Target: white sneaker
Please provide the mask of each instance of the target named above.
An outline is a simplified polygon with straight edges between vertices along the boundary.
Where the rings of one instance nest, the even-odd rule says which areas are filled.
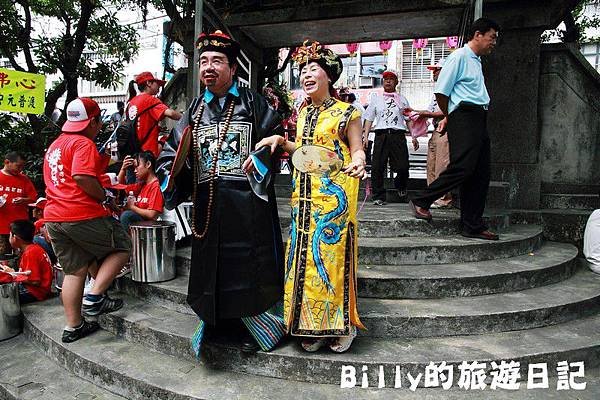
[[[91,291],[93,287],[95,282],[94,278],[89,277],[87,283],[85,284],[84,291],[83,295],[85,296],[86,295]]]
[[[125,264],[119,273],[115,278],[119,278],[124,276],[130,273],[131,271],[131,267],[130,263],[126,263],[128,264]]]

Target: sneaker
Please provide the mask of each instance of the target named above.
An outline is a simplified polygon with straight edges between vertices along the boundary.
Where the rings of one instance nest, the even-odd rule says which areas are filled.
[[[120,299],[112,299],[107,296],[109,295],[104,295],[99,301],[95,302],[90,301],[87,296],[84,298],[82,306],[82,313],[86,316],[99,316],[97,315],[113,312],[119,310],[123,305],[123,301]]]
[[[373,203],[373,205],[379,206],[383,206],[386,205],[386,202],[382,200],[374,200]]]
[[[86,295],[91,291],[94,285],[95,279],[90,277],[85,285],[83,294]]]
[[[95,321],[88,322],[83,318],[81,325],[73,330],[64,330],[62,336],[62,343],[70,343],[80,339],[96,331],[100,328],[99,324]]]
[[[127,265],[126,263],[118,274],[117,274],[115,278],[119,278],[131,273],[131,264],[127,263]]]

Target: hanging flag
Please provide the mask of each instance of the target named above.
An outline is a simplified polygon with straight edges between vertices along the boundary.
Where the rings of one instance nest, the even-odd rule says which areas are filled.
[[[44,112],[45,100],[45,76],[40,74],[35,74],[8,69],[0,68],[0,110],[29,114],[41,114]]]

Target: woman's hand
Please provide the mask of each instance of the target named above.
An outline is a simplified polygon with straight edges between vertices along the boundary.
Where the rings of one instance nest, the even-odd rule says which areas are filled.
[[[264,138],[257,143],[255,147],[255,150],[257,150],[264,146],[269,146],[271,150],[271,154],[273,154],[277,148],[277,147],[281,146],[285,143],[286,139],[283,137],[278,135],[275,135]]]
[[[278,135],[275,135],[264,138],[257,143],[255,147],[256,151],[257,150],[267,145],[270,149],[272,155],[278,147],[283,145],[287,140],[283,137]],[[247,174],[254,170],[254,165],[251,158],[249,156],[244,162],[242,166],[242,170]]]
[[[125,157],[122,164],[121,169],[122,170],[124,171],[131,167],[135,165],[135,161],[134,158],[128,155],[128,156]]]
[[[414,151],[417,151],[419,148],[419,143],[417,138],[412,138],[412,142]]]
[[[363,179],[363,180],[367,178],[367,174],[365,168],[366,164],[364,160],[360,159],[355,160],[357,161],[353,161],[344,168],[342,172],[352,177],[356,178]]]

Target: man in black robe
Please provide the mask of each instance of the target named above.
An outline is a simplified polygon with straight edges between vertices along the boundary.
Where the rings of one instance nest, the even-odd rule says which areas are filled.
[[[254,194],[242,166],[257,142],[280,129],[280,118],[263,97],[250,89],[239,87],[235,76],[240,45],[219,30],[211,34],[201,34],[196,43],[199,54],[200,78],[205,87],[199,98],[195,99],[167,142],[157,161],[157,171],[165,188],[165,205],[171,209],[191,195],[194,204],[191,266],[187,301],[202,320],[191,342],[198,355],[205,325],[214,326],[218,321],[241,318],[256,342],[246,340],[241,349],[247,351],[256,350],[256,344],[266,351],[274,347],[284,333],[281,306],[283,295],[283,247],[273,183],[266,186],[267,202]],[[178,171],[177,161],[186,150],[186,135],[192,137],[183,167]],[[166,189],[166,178],[171,181]]]

